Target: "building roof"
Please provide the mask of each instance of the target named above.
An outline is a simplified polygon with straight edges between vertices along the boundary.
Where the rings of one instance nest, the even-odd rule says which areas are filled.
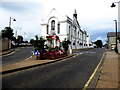
[[[115,35],[116,37],[116,32],[108,32],[107,37],[115,37]],[[119,36],[120,34],[120,32],[117,33]]]

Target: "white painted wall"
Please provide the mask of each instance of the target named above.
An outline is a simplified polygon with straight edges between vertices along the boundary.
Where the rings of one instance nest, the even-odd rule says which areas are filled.
[[[42,28],[41,33],[42,31],[42,36],[46,36],[45,37],[49,35],[50,33],[51,35],[51,21],[54,20],[55,20],[55,32],[57,36],[59,36],[61,43],[65,38],[71,40],[71,45],[69,46],[73,48],[71,49],[78,49],[85,48],[87,47],[83,45],[85,44],[87,43],[87,35],[85,34],[83,35],[82,33],[84,32],[80,30],[78,26],[76,30],[75,29],[72,24],[73,21],[67,16],[61,16],[57,13],[55,9],[54,8],[46,18],[45,21],[44,19],[41,25]],[[60,34],[58,34],[58,22],[60,25]],[[49,25],[49,34],[47,34],[47,25]],[[69,33],[69,25],[71,27],[70,36]],[[67,21],[68,20],[72,23],[68,23]],[[78,35],[78,30],[79,32],[79,38]],[[84,44],[82,45],[79,44],[82,43]],[[72,44],[75,42],[75,45]]]

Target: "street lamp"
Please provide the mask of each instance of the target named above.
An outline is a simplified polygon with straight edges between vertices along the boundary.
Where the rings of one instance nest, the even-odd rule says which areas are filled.
[[[17,21],[15,20],[17,19],[13,18],[10,17],[9,22],[9,27],[11,27],[11,19],[13,19],[13,21]]]
[[[115,52],[118,53],[117,42],[117,20],[113,20],[115,21],[115,25],[116,37],[116,45]],[[116,2],[112,3],[111,7],[114,8],[112,7],[116,7],[115,3],[120,3],[120,1],[118,2]]]
[[[116,6],[113,2],[111,6],[112,7],[116,7]]]
[[[111,7],[114,8],[112,7],[116,7],[115,3],[120,3],[120,1],[118,2],[116,2],[112,3]]]
[[[117,20],[113,20],[115,21],[115,25],[116,37],[116,45],[115,52],[118,53],[117,42]]]

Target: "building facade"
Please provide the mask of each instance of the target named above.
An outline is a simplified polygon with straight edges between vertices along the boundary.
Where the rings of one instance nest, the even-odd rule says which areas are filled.
[[[59,37],[59,41],[53,40],[54,41],[49,41],[49,39],[47,43],[50,44],[50,45],[47,46],[50,46],[51,44],[52,42],[53,45],[52,47],[58,46],[61,44],[59,43],[65,40],[69,40],[71,43],[69,47],[69,48],[74,49],[76,49],[89,48],[89,47],[91,43],[86,31],[81,29],[81,27],[77,19],[77,14],[76,9],[73,14],[73,19],[69,18],[67,15],[65,16],[60,15],[55,9],[52,9],[52,10],[48,16],[47,15],[46,19],[43,20],[41,24],[42,28],[42,32],[41,30],[42,36],[46,37],[45,38],[49,36],[53,36],[54,35]]]
[[[114,49],[116,46],[116,33],[114,32],[108,32],[107,36],[108,42],[108,49]],[[117,41],[117,46],[120,42],[120,40],[118,38]],[[117,35],[120,36],[120,32],[118,32]],[[119,47],[118,46],[118,48],[119,48]]]

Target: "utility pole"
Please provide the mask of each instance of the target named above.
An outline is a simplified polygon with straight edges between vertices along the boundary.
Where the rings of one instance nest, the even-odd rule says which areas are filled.
[[[117,20],[113,20],[115,21],[115,26],[116,38],[116,45],[115,52],[118,53],[117,42]]]

